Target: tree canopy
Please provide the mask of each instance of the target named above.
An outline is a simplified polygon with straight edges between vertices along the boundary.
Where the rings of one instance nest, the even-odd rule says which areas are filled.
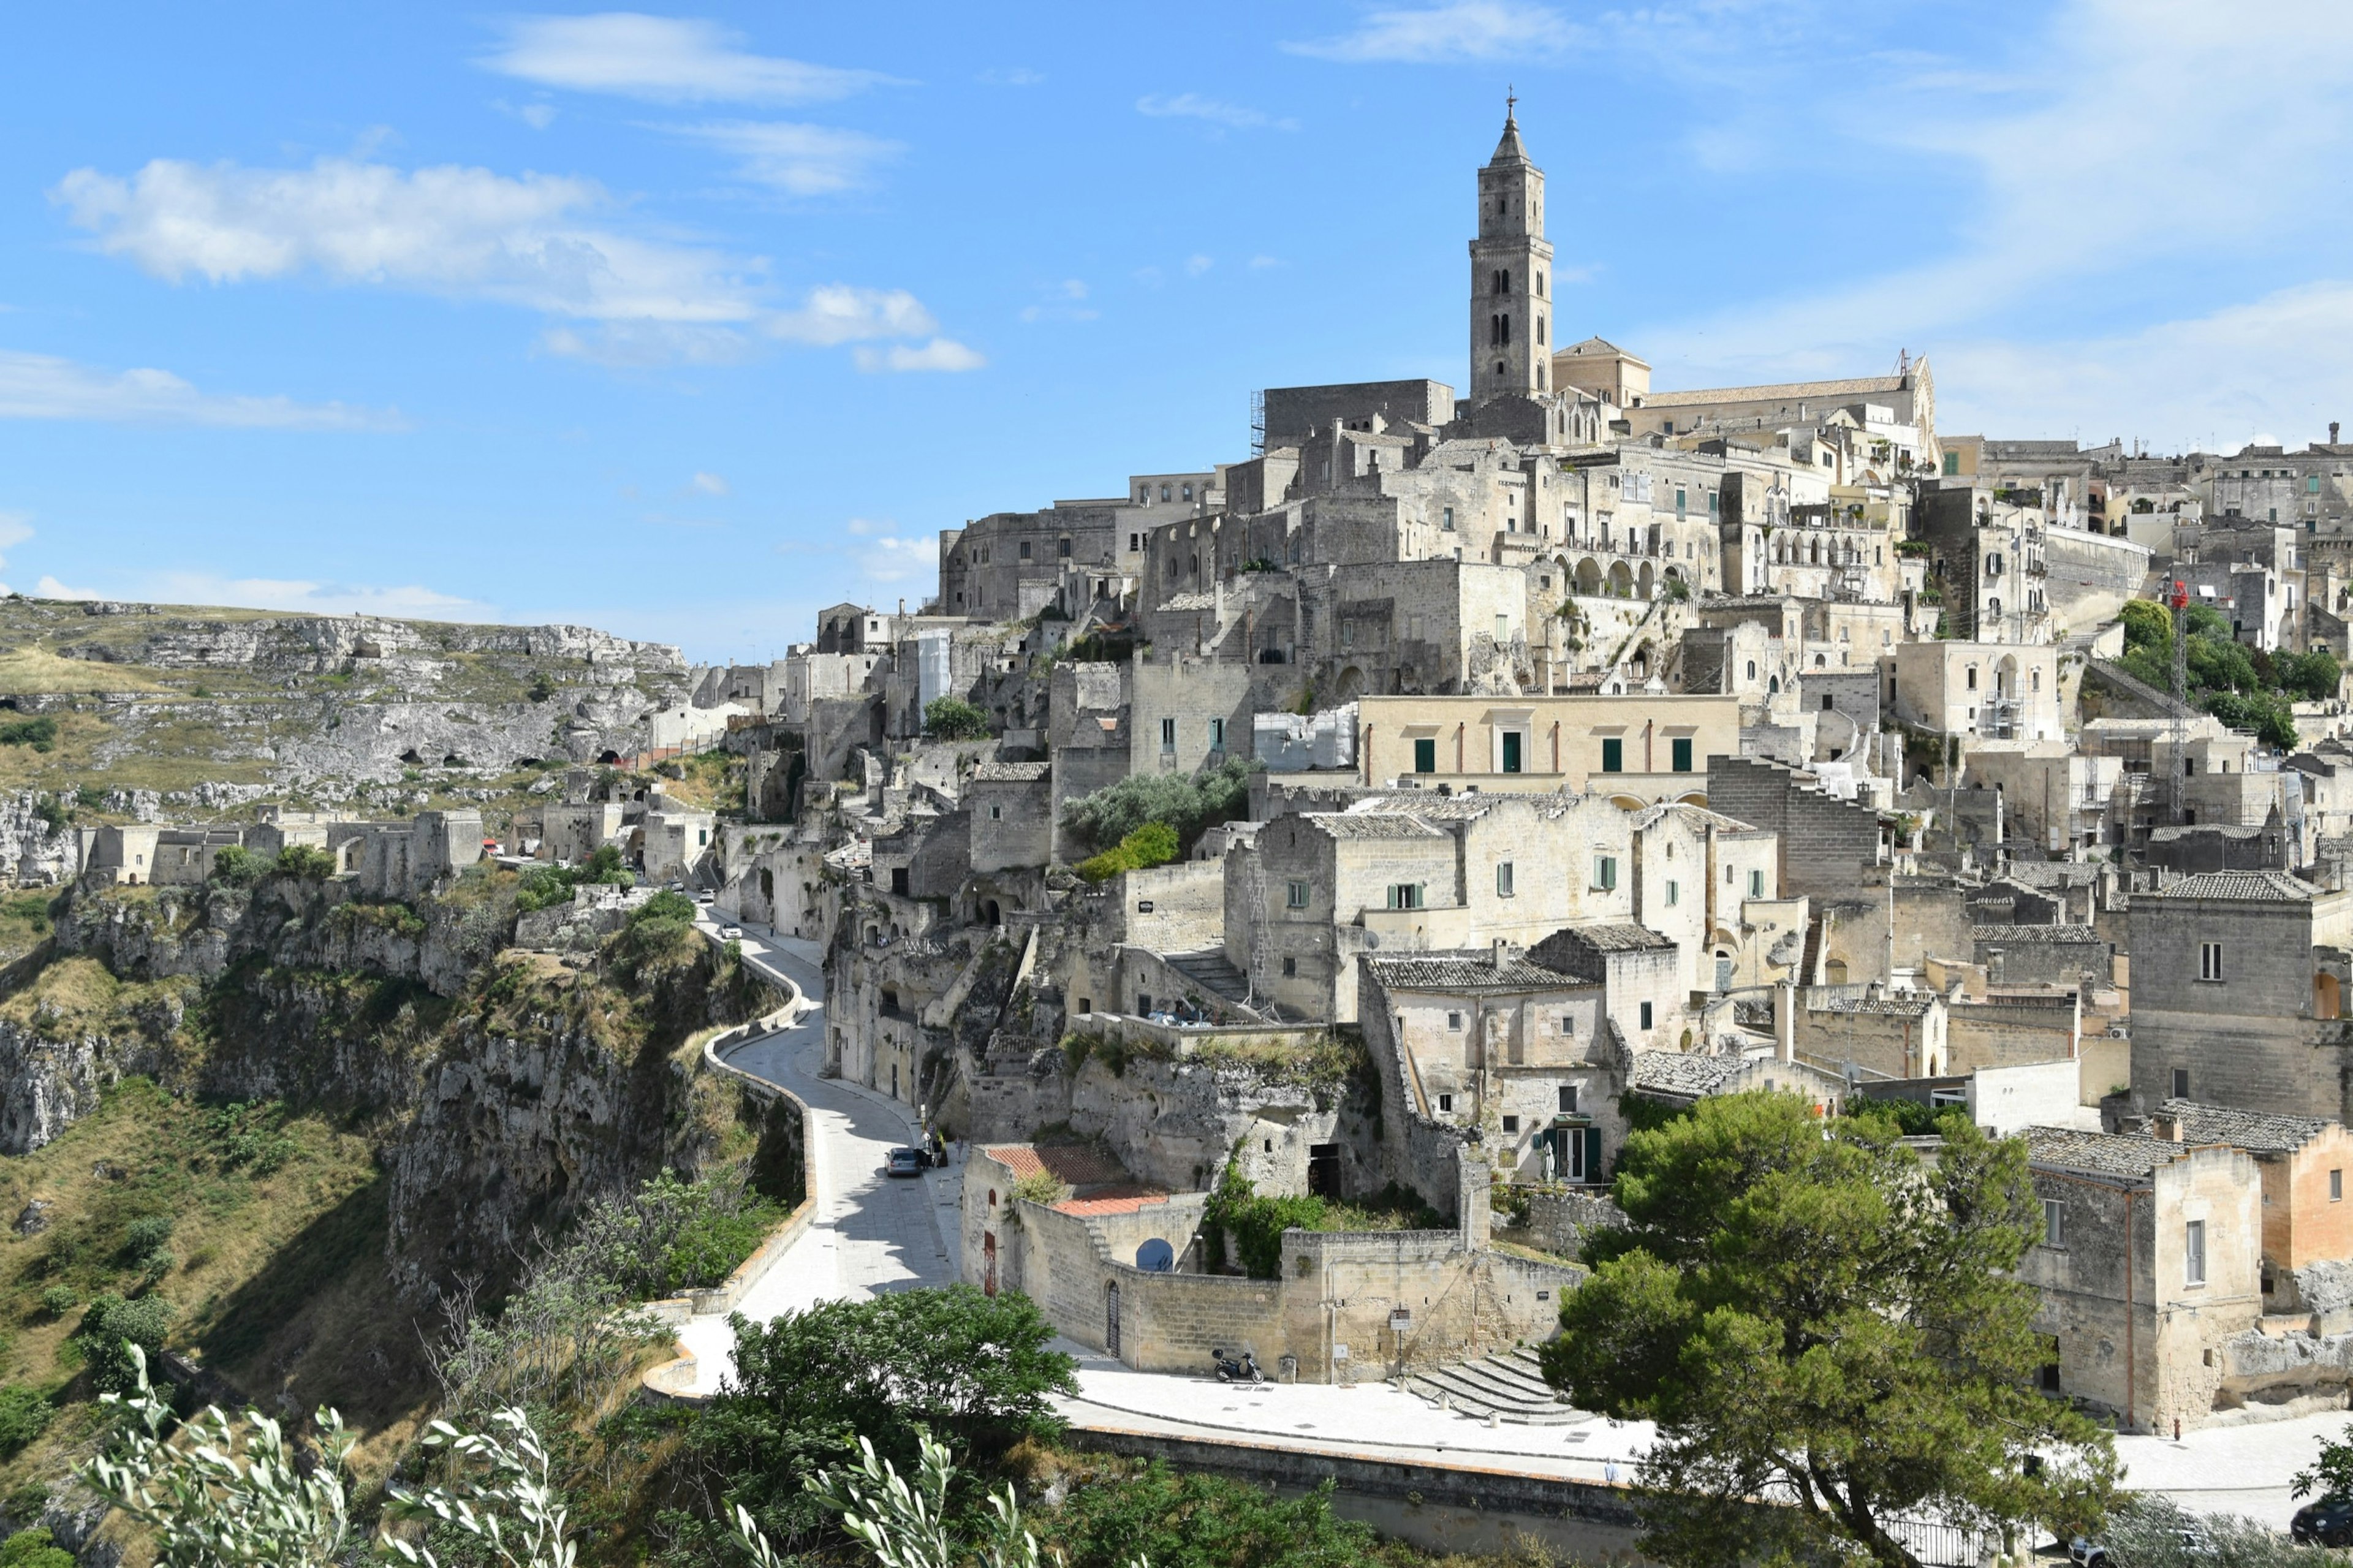
[[[2291,705],[2296,700],[2327,700],[2337,697],[2343,671],[2337,659],[2327,648],[2274,654],[2237,642],[2227,619],[2208,605],[2194,604],[2186,607],[2186,668],[2191,700],[2232,727],[2254,732],[2263,742],[2287,751],[2298,742]],[[2161,690],[2170,689],[2173,633],[2170,614],[2158,603],[2136,600],[2122,608],[2126,651],[2121,664],[2133,675]]]
[[[1247,813],[1251,765],[1236,757],[1191,776],[1173,773],[1134,773],[1070,804],[1065,810],[1064,822],[1097,850],[1110,851],[1147,823],[1165,824],[1176,833],[1178,855],[1187,851],[1207,828]]]
[[[1644,1552],[1663,1562],[1690,1565],[1862,1553],[1889,1568],[1917,1568],[1888,1524],[1900,1516],[1983,1526],[2026,1520],[2082,1528],[2104,1514],[2116,1465],[2105,1430],[2031,1386],[2046,1351],[2031,1325],[2037,1293],[2013,1272],[2042,1226],[2021,1143],[1992,1141],[1956,1118],[1934,1166],[1925,1166],[1885,1117],[1820,1119],[1799,1098],[1768,1092],[1704,1100],[1692,1114],[1629,1136],[1614,1184],[1626,1225],[1588,1237],[1591,1277],[1562,1303],[1563,1333],[1541,1351],[1547,1377],[1581,1406],[1620,1419],[1656,1421],[1659,1437],[1642,1464]]]

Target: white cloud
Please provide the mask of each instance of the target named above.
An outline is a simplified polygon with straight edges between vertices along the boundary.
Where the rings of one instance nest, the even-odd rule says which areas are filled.
[[[34,537],[35,531],[31,525],[31,514],[20,512],[0,512],[0,550],[10,549]],[[0,558],[0,565],[5,565],[5,558]]]
[[[33,596],[44,599],[65,600],[95,600],[105,596],[97,592],[71,587],[52,575],[44,575],[37,580]]]
[[[543,102],[533,102],[518,105],[501,99],[492,100],[492,107],[503,113],[519,120],[536,131],[544,131],[557,119],[559,111],[554,105]]]
[[[156,159],[126,181],[83,168],[68,174],[56,192],[77,226],[92,230],[101,251],[129,258],[153,275],[177,283],[192,274],[217,283],[317,272],[334,281],[405,287],[451,297],[492,299],[560,315],[596,320],[741,321],[757,313],[752,278],[759,267],[703,248],[618,234],[582,222],[584,213],[609,204],[595,182],[529,174],[514,179],[478,168],[442,166],[406,173],[387,165],[327,159],[303,170],[257,170]]]
[[[231,606],[328,615],[368,614],[396,617],[466,620],[496,619],[496,608],[489,604],[415,584],[387,586],[252,577],[227,577],[206,573],[166,572],[142,577],[137,594],[121,595],[152,602]],[[95,595],[69,592],[47,596],[89,597]],[[54,579],[43,578],[44,595]]]
[[[898,343],[886,348],[860,347],[853,353],[858,369],[868,372],[964,372],[980,368],[987,363],[985,357],[967,346],[944,337],[934,337],[920,347]]]
[[[1214,265],[1214,259],[1208,255],[1197,253],[1187,259],[1185,268],[1188,276],[1198,277],[1211,268]]]
[[[1256,110],[1225,102],[1187,91],[1175,96],[1146,95],[1136,101],[1135,110],[1147,117],[1198,119],[1223,128],[1240,130],[1266,128],[1290,132],[1300,128],[1295,119],[1279,119]]]
[[[863,537],[896,525],[886,520],[872,520],[862,518],[852,518],[844,524],[846,531],[855,536]]]
[[[74,420],[251,428],[322,429],[398,429],[405,424],[396,412],[359,408],[339,403],[301,404],[281,396],[259,397],[204,394],[177,374],[149,367],[110,373],[52,356],[0,350],[0,418]]]
[[[691,488],[697,492],[707,495],[723,497],[731,494],[731,487],[723,477],[712,473],[697,471],[690,482]]]
[[[1355,31],[1335,37],[1282,44],[1289,52],[1344,62],[1438,64],[1535,59],[1562,55],[1586,39],[1586,33],[1552,8],[1518,0],[1455,0],[1451,3],[1424,8],[1372,10]]]
[[[406,289],[451,299],[496,300],[585,324],[554,327],[539,340],[543,353],[617,366],[733,363],[754,356],[763,339],[823,346],[882,338],[929,338],[938,323],[910,292],[835,285],[813,289],[798,308],[776,310],[763,262],[663,237],[645,237],[590,219],[612,203],[594,181],[447,166],[406,173],[391,166],[325,159],[305,170],[259,170],[157,160],[126,179],[79,169],[62,180],[55,195],[102,249],[175,283],[193,276],[220,283],[315,274],[344,285]],[[810,162],[797,174],[779,164],[775,177],[812,188],[846,174]],[[274,422],[296,422],[290,405]]]
[[[1271,268],[1285,265],[1279,258],[1262,254],[1254,256],[1248,262],[1249,268],[1254,270]]]
[[[1019,320],[1032,324],[1041,321],[1089,321],[1098,319],[1100,311],[1082,304],[1090,296],[1090,287],[1082,279],[1069,278],[1047,290],[1053,302],[1025,307],[1019,313]]]
[[[825,346],[876,338],[921,336],[935,331],[936,321],[913,295],[903,290],[883,290],[832,284],[811,289],[799,310],[774,313],[764,325],[771,335],[788,341]]]
[[[2227,451],[2275,432],[2293,447],[2325,438],[2327,421],[2353,422],[2353,280],[2327,280],[2292,288],[2198,317],[2163,321],[2132,331],[2074,341],[2023,342],[1991,336],[1950,343],[1936,352],[1940,427],[2099,442],[2115,437],[2147,438],[2157,451],[2182,451],[2196,447]]]
[[[738,158],[740,177],[798,196],[828,195],[868,185],[873,167],[900,154],[902,144],[856,132],[807,124],[738,121],[662,128],[705,143]]]
[[[759,345],[744,331],[730,327],[658,321],[614,321],[580,328],[556,327],[543,332],[535,345],[540,352],[560,358],[573,358],[611,368],[634,369],[679,364],[711,366],[741,363],[759,355]]]
[[[530,16],[510,21],[503,47],[476,61],[486,68],[548,86],[669,102],[730,101],[790,103],[834,100],[892,79],[871,71],[838,68],[743,51],[741,35],[711,21],[619,12],[580,16]]]
[[[865,574],[871,580],[888,583],[917,578],[931,578],[936,575],[938,563],[937,545],[931,542],[886,536],[870,539],[859,556]]]
[[[1015,87],[1018,88],[1041,85],[1047,79],[1044,73],[1024,67],[986,69],[977,74],[975,79],[985,85]]]

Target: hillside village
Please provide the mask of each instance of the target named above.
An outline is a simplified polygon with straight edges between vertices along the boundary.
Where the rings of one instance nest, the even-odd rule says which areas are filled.
[[[1392,1377],[1449,1407],[1530,1418],[1552,1399],[1511,1357],[1550,1332],[1626,1137],[1679,1105],[1757,1089],[1800,1097],[1826,1115],[1876,1105],[1924,1137],[1948,1109],[2028,1146],[2047,1235],[2027,1259],[2048,1341],[2043,1384],[2136,1433],[2344,1406],[2353,1387],[2353,726],[2341,674],[2353,651],[2353,442],[2179,455],[1940,430],[1929,361],[1894,351],[1889,374],[1741,388],[1659,389],[1641,354],[1556,319],[1544,174],[1511,121],[1475,179],[1467,391],[1431,379],[1265,388],[1229,458],[941,531],[936,591],[920,605],[839,604],[776,663],[689,669],[673,650],[548,627],[490,685],[400,702],[208,793],[114,795],[0,834],[17,882],[200,888],[236,858],[313,850],[354,900],[419,898],[470,868],[626,867],[638,881],[581,874],[521,916],[514,944],[576,965],[664,885],[707,902],[709,921],[822,948],[826,1071],[889,1098],[962,1150],[955,1271],[987,1292],[1026,1292],[1065,1336],[1143,1371],[1199,1371],[1214,1349],[1247,1342],[1271,1375],[1310,1384]],[[142,640],[108,652],[95,605],[86,647],[56,642],[42,665],[230,670],[214,700],[268,662],[208,623],[131,605]],[[288,689],[442,652],[397,622],[320,622]],[[1325,1226],[1288,1226],[1249,1257],[1229,1218],[1237,1192],[1324,1200]],[[75,702],[25,695],[11,728],[58,712],[74,738]]]

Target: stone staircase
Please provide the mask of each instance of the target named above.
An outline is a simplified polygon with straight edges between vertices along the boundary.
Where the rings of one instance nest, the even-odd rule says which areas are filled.
[[[1594,1417],[1562,1402],[1555,1390],[1545,1383],[1534,1350],[1525,1346],[1478,1360],[1450,1364],[1410,1374],[1404,1382],[1405,1389],[1436,1405],[1476,1418],[1532,1426],[1571,1426],[1589,1422]]]
[[[1207,992],[1236,1005],[1246,1005],[1249,989],[1248,978],[1229,961],[1221,948],[1211,948],[1186,953],[1162,954],[1165,963]]]

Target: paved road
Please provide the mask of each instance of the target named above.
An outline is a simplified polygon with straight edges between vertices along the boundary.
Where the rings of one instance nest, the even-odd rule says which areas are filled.
[[[863,1087],[821,1077],[826,1022],[821,952],[817,944],[746,926],[742,941],[747,963],[788,978],[814,1005],[786,1028],[728,1050],[728,1063],[792,1091],[811,1108],[818,1208],[812,1226],[752,1287],[738,1310],[756,1322],[835,1299],[864,1300],[886,1290],[946,1284],[956,1276],[952,1254],[960,1170],[932,1171],[916,1179],[885,1177],[881,1173],[887,1149],[912,1142],[918,1127],[909,1110]],[[697,1393],[711,1393],[732,1369],[733,1335],[723,1316],[695,1318],[678,1336],[698,1357]]]

